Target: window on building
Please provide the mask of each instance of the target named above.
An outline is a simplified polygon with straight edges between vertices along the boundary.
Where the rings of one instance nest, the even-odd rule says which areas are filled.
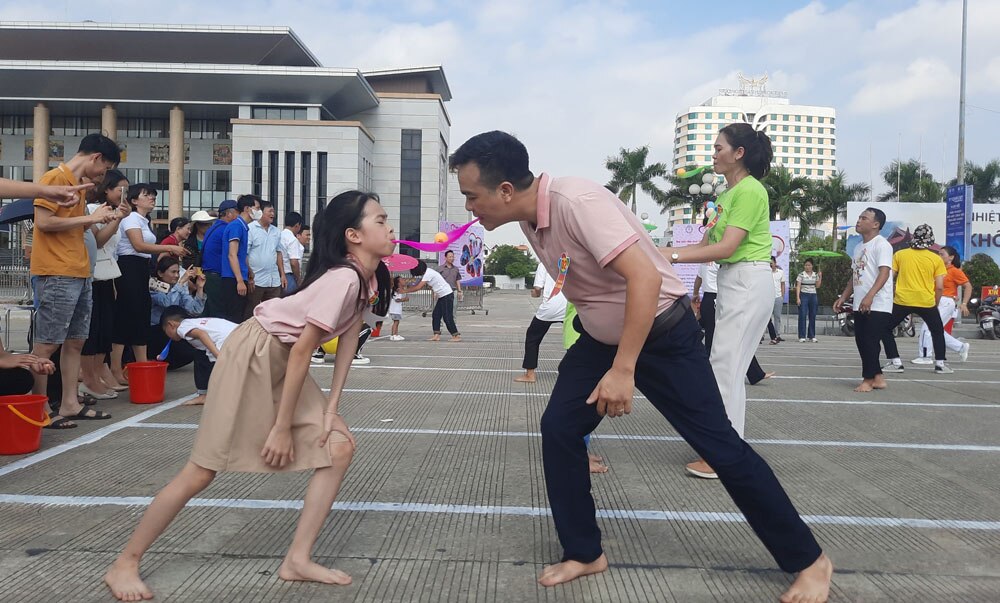
[[[301,152],[301,178],[300,182],[301,192],[300,196],[302,205],[303,215],[308,215],[311,211],[311,200],[312,192],[311,188],[312,154],[309,152]]]
[[[422,131],[415,129],[404,129],[401,133],[400,199],[400,212],[399,225],[401,238],[412,240],[420,240],[421,180],[422,158]],[[400,252],[418,257],[417,250],[407,249]]]
[[[287,211],[293,211],[295,206],[294,200],[295,198],[295,178],[296,174],[295,163],[295,152],[287,151],[284,154],[285,165],[284,176],[285,180],[284,193],[284,203]],[[301,212],[304,217],[309,215],[304,205]]]
[[[317,152],[317,208],[324,207],[327,201],[328,159],[328,154],[325,152]]]
[[[697,134],[691,134],[687,135],[687,140],[691,141],[692,140],[696,140],[697,136]]]
[[[254,150],[252,153],[252,193],[258,196],[262,196],[263,174],[263,152],[259,150]]]
[[[278,205],[279,193],[279,151],[268,151],[268,195],[267,199],[273,202],[277,208]],[[294,210],[286,202],[284,206],[286,213]]]

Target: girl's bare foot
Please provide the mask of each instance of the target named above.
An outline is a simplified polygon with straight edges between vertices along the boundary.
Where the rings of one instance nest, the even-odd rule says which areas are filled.
[[[450,341],[453,342],[460,342],[461,340],[461,336],[459,335],[455,335],[451,337]]]
[[[781,603],[827,603],[833,570],[832,562],[824,553],[809,567],[799,573],[796,579],[786,592],[780,598]]]
[[[432,337],[427,340],[429,341],[440,341],[440,335],[433,335]]]
[[[139,601],[153,599],[153,593],[140,578],[137,564],[125,562],[118,558],[104,576],[104,581],[110,589],[114,597],[121,601]]]
[[[855,392],[864,393],[873,391],[872,380],[868,379],[864,379],[861,384],[858,385],[854,390]]]
[[[770,372],[766,372],[763,378],[764,379],[768,379],[773,377],[776,373],[776,371],[768,371]]]
[[[279,577],[286,581],[307,581],[335,585],[349,585],[352,581],[351,577],[342,571],[324,567],[310,560],[303,562],[296,562],[286,558],[278,570]]]
[[[589,469],[590,473],[608,473],[608,467],[604,465],[601,461],[601,457],[594,455],[589,455]]]
[[[603,462],[603,457],[600,456],[592,453],[588,452],[588,457],[590,461],[601,463]]]
[[[887,389],[887,383],[884,378],[882,374],[877,374],[873,379],[871,384],[872,384],[873,389],[880,390]]]
[[[202,394],[182,404],[185,406],[204,405],[206,400],[206,394]]]
[[[514,381],[521,383],[535,383],[536,379],[535,370],[526,370],[525,374],[515,378]]]
[[[590,563],[583,563],[571,560],[566,561],[545,567],[538,580],[538,582],[544,586],[553,586],[567,582],[583,576],[599,573],[606,571],[609,566],[606,557],[603,553],[598,559]]]

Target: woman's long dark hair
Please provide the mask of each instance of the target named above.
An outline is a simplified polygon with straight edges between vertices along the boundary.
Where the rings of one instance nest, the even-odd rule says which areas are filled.
[[[129,182],[122,172],[116,169],[111,169],[106,172],[103,180],[94,187],[88,195],[89,202],[94,203],[107,203],[107,191],[116,187],[120,182]]]
[[[367,296],[368,282],[356,264],[347,258],[348,251],[345,231],[349,228],[359,229],[364,216],[364,209],[369,200],[380,201],[376,194],[352,190],[340,194],[331,199],[327,205],[317,213],[312,225],[313,239],[313,250],[309,258],[306,274],[301,285],[292,295],[301,291],[320,278],[330,269],[336,267],[349,267],[357,273],[360,285],[358,304],[359,309],[364,308],[370,302]],[[372,311],[377,315],[382,316],[386,314],[391,296],[391,276],[388,269],[383,262],[379,262],[375,272],[377,283],[377,299]]]
[[[952,256],[951,265],[957,268],[961,268],[962,262],[961,258],[959,253],[955,247],[946,245],[941,247],[948,255]]]

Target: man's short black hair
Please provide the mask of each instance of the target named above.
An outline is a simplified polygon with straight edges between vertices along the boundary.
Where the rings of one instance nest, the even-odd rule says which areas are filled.
[[[166,307],[161,315],[160,324],[159,322],[161,328],[166,326],[169,321],[182,321],[191,318],[190,314],[186,309],[181,306],[175,305]]]
[[[444,255],[447,256],[450,254],[453,256],[454,254],[453,250],[448,249],[450,250],[445,251]]]
[[[100,153],[104,159],[116,166],[120,163],[121,157],[121,150],[115,142],[106,136],[98,133],[92,133],[85,136],[81,141],[78,149],[78,153],[89,155]]]
[[[269,207],[273,207],[274,205],[271,201],[263,200],[263,199],[259,201],[259,207],[262,211],[263,210]]]
[[[534,177],[529,168],[529,157],[525,146],[512,135],[501,131],[491,131],[474,136],[461,145],[451,156],[449,162],[449,170],[456,171],[466,164],[473,163],[480,169],[480,184],[493,189],[504,182],[510,182],[516,190],[525,190],[532,184]]]
[[[418,260],[418,264],[410,270],[411,277],[422,277],[426,272],[428,268],[426,263],[422,260]]]
[[[296,226],[304,223],[303,217],[300,213],[292,211],[287,214],[284,220],[284,226],[292,228]]]
[[[879,225],[880,231],[884,226],[887,219],[886,214],[881,210],[877,208],[872,207],[868,207],[862,212],[872,212],[875,220]]]
[[[311,230],[309,224],[303,222],[302,227],[300,233],[301,234],[307,231]]]
[[[250,194],[240,196],[237,200],[237,211],[242,213],[244,209],[249,207],[253,207],[255,203],[260,203],[261,200],[258,196]]]

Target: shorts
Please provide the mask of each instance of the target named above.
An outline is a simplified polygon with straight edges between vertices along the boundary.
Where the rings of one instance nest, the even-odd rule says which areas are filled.
[[[402,319],[402,314],[394,313],[389,313],[389,318],[394,321],[401,321]]]
[[[85,341],[88,337],[92,310],[92,290],[90,278],[59,276],[37,276],[36,285],[36,297],[38,308],[35,318],[34,333],[34,341],[38,343],[53,344],[62,344],[68,339]]]

